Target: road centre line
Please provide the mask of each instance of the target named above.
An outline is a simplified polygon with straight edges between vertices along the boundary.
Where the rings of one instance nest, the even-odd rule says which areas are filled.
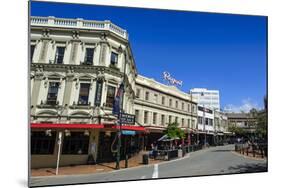
[[[158,178],[158,164],[154,164],[154,170],[152,176],[152,178]]]

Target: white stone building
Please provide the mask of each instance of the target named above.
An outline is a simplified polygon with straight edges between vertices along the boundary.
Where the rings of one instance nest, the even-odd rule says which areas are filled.
[[[219,90],[209,90],[205,88],[194,88],[190,90],[190,94],[191,94],[193,98],[195,98],[200,106],[204,106],[211,109],[220,110],[220,97]]]

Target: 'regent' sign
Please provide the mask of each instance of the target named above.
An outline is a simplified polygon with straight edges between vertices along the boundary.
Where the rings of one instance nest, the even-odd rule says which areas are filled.
[[[182,86],[183,82],[184,81],[178,80],[177,80],[171,76],[169,72],[165,71],[163,73],[163,78],[169,82],[169,83],[173,85],[177,85]]]

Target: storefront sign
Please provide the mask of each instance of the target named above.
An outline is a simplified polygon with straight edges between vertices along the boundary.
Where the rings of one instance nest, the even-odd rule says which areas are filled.
[[[134,125],[135,123],[135,115],[125,113],[121,113],[120,116],[121,125],[122,124],[129,124]]]
[[[122,130],[122,135],[132,135],[130,136],[136,135],[136,131],[134,131]]]
[[[96,85],[96,89],[95,102],[95,106],[100,106],[101,104],[102,93],[103,85],[103,81],[101,80],[97,80]]]
[[[165,71],[164,70],[163,75],[164,79],[168,81],[170,84],[182,86],[183,82],[184,81],[178,80],[174,79],[176,78],[171,77],[170,73]]]

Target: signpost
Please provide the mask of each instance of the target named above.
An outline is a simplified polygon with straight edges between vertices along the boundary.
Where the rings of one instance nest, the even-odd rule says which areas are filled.
[[[59,164],[61,149],[61,144],[62,140],[61,142],[62,138],[62,132],[59,132],[58,139],[58,149],[57,162],[56,171],[56,175],[58,175]]]

